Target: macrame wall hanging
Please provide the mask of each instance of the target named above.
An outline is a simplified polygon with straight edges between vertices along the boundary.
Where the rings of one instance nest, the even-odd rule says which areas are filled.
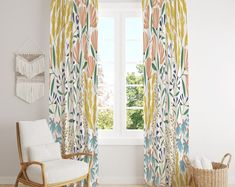
[[[37,47],[36,43],[30,40],[28,40],[16,54],[16,96],[28,103],[32,103],[41,98],[44,96],[45,78],[45,56],[42,51]]]

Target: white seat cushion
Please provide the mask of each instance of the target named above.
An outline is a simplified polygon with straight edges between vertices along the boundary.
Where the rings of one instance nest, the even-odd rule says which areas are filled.
[[[82,176],[84,176],[88,174],[89,166],[89,164],[81,161],[66,159],[58,159],[60,160],[56,160],[43,162],[45,165],[45,176],[47,183],[47,184],[51,184],[69,181],[70,180],[76,179]],[[27,174],[30,180],[34,182],[42,184],[41,167],[38,165],[32,165],[27,168]]]
[[[62,159],[61,154],[60,148],[60,144],[58,143],[50,143],[52,144],[36,145],[31,146],[28,148],[29,156],[29,160],[32,161],[38,161],[40,162],[54,160]]]

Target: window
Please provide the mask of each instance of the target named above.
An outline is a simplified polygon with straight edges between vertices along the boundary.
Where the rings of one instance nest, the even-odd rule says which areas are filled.
[[[101,5],[99,12],[99,21],[98,25],[99,33],[99,44],[98,51],[99,55],[98,70],[99,85],[98,90],[98,128],[99,126],[101,136],[105,135],[119,137],[128,137],[142,135],[143,131],[142,130],[144,125],[143,116],[143,94],[144,90],[143,85],[143,72],[144,66],[142,60],[142,21],[141,8],[139,3],[122,4],[120,3],[105,3]],[[115,6],[115,10],[111,8]]]
[[[142,62],[142,21],[141,17],[126,17],[125,20],[125,55],[126,77],[126,129],[143,129],[144,124],[143,117],[143,82],[144,84],[143,76],[144,66]]]
[[[114,67],[115,63],[114,58],[114,51],[115,53],[114,46],[115,42],[114,41],[114,18],[110,17],[101,17],[99,20],[99,46],[99,52],[100,60],[98,63],[98,77],[99,81],[98,92],[98,125],[99,129],[113,129],[114,123],[114,85],[115,81],[114,76]]]

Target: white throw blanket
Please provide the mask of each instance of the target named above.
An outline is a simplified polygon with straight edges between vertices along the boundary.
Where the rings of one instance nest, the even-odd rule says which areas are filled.
[[[213,169],[212,164],[212,162],[210,160],[203,156],[204,157],[196,157],[196,158],[191,160],[191,163],[193,167],[200,169],[204,169],[211,170]]]

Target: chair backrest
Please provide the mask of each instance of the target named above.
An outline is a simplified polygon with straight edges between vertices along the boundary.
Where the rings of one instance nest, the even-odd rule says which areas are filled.
[[[41,119],[43,120],[31,121],[21,121],[17,123],[17,136],[18,148],[19,152],[20,162],[29,162],[28,149],[30,146],[47,144],[54,143],[54,141],[47,122],[45,119]]]

